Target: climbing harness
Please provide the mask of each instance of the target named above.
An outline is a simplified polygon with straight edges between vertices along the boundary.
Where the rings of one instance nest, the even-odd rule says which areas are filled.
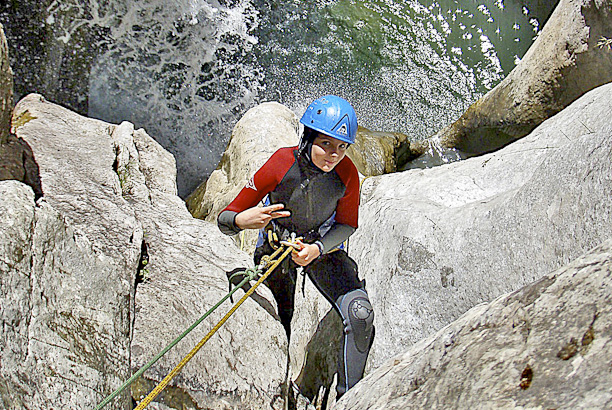
[[[139,377],[215,310],[226,300],[232,296],[237,290],[243,287],[246,283],[259,277],[257,281],[217,324],[210,331],[181,361],[138,405],[134,410],[143,410],[167,386],[172,379],[195,355],[201,348],[241,305],[249,297],[253,294],[256,289],[292,251],[301,249],[296,241],[302,238],[297,238],[293,233],[290,240],[286,241],[280,241],[280,245],[277,250],[270,255],[264,256],[256,269],[246,269],[241,275],[245,276],[242,281],[201,317],[148,363],[139,370],[120,387],[102,401],[94,410],[100,410],[135,381]],[[265,270],[267,271],[262,275],[260,274]]]

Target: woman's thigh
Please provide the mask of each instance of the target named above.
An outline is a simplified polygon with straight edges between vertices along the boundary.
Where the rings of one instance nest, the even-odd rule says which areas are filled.
[[[364,288],[363,283],[359,281],[357,265],[348,255],[344,250],[337,251],[323,255],[304,269],[318,289],[334,306],[339,297],[351,291]]]

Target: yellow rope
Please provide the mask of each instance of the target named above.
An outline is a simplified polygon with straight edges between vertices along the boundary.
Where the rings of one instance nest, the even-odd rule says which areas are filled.
[[[238,308],[272,272],[293,249],[289,245],[280,258],[273,262],[269,269],[260,278],[253,287],[250,288],[245,294],[205,337],[192,349],[170,373],[143,399],[136,408],[135,410],[144,410],[150,403],[168,384],[193,357],[212,336],[229,318]],[[280,248],[271,256],[272,258],[278,254],[281,248]]]

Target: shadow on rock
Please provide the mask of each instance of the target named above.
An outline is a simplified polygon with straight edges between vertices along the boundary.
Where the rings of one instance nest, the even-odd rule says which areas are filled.
[[[6,143],[0,145],[0,180],[17,180],[30,186],[34,191],[36,200],[43,196],[38,165],[35,160],[32,150],[28,143],[22,139],[10,134]]]
[[[334,376],[337,370],[338,353],[340,350],[341,341],[343,332],[342,323],[338,314],[335,310],[330,309],[320,322],[314,336],[308,344],[306,350],[306,360],[302,369],[299,375],[294,382],[300,393],[307,398],[312,403],[317,403],[317,408],[326,409],[330,396],[330,391],[334,380]]]

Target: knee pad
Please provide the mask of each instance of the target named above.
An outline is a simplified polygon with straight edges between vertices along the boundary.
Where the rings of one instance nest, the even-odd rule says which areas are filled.
[[[345,328],[345,333],[352,333],[356,349],[361,353],[368,352],[372,342],[373,330],[374,313],[367,294],[365,290],[357,289],[342,296],[339,300],[339,305]]]

